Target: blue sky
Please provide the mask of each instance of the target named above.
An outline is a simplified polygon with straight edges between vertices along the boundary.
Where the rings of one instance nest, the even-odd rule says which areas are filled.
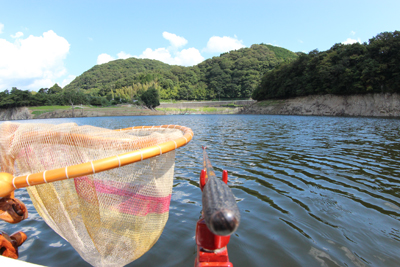
[[[159,59],[169,64],[190,66],[227,51],[262,43],[275,45],[294,51],[308,52],[314,49],[325,51],[336,43],[366,42],[380,32],[400,30],[400,1],[368,1],[339,0],[279,1],[258,0],[234,1],[203,0],[127,1],[120,0],[74,1],[47,0],[21,1],[0,0],[0,91],[14,87],[25,90],[36,91],[43,87],[50,87],[56,82],[62,87],[91,67],[114,59],[132,57]]]

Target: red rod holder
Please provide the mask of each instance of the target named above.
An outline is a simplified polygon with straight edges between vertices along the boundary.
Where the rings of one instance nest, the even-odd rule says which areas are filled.
[[[216,235],[209,230],[202,215],[202,217],[198,221],[196,227],[196,235],[197,255],[195,261],[195,267],[200,267],[204,266],[211,267],[233,267],[233,264],[229,261],[227,245],[228,245],[230,239],[230,235],[224,236]],[[200,174],[200,187],[202,191],[207,182],[207,172],[204,168]],[[226,185],[228,181],[228,174],[226,170],[223,171],[222,180]]]

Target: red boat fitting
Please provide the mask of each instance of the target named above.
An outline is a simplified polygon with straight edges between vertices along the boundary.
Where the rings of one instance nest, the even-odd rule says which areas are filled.
[[[233,193],[227,185],[228,179],[228,174],[226,170],[223,171],[222,180],[217,179],[204,147],[203,148],[203,156],[204,168],[200,174],[200,187],[202,191],[202,197],[203,209],[202,216],[198,221],[196,225],[196,236],[197,254],[194,267],[209,266],[220,266],[233,267],[233,265],[229,260],[227,246],[230,240],[230,236],[238,228],[240,221],[240,215]]]

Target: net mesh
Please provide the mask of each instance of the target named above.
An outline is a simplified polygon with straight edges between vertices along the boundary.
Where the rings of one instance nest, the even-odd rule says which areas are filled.
[[[160,236],[168,218],[173,179],[175,150],[159,156],[110,170],[76,178],[38,185],[27,188],[36,210],[50,227],[73,246],[83,259],[95,266],[123,266],[138,258],[151,248]],[[8,122],[0,125],[0,171],[10,173],[16,176],[42,172],[46,170],[88,162],[144,148],[182,137],[182,131],[175,129],[136,129],[116,131],[90,126],[78,126],[74,123],[56,125],[42,124],[21,124]]]

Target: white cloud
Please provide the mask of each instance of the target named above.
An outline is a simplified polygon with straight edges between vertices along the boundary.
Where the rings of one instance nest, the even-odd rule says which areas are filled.
[[[276,45],[278,44],[266,43],[269,45],[277,47],[282,47],[278,45]],[[275,42],[275,41],[274,40],[274,42]]]
[[[151,48],[147,48],[139,57],[140,58],[145,58],[158,60],[169,64],[173,64],[170,62],[172,61],[172,57],[169,51],[165,48],[160,48],[153,50]]]
[[[350,34],[354,36],[356,33],[357,32],[351,31]]]
[[[60,83],[62,84],[58,84],[63,88],[64,87],[74,80],[76,77],[75,75],[68,75],[67,78],[63,79],[64,80]]]
[[[149,58],[156,59],[169,64],[175,65],[192,66],[204,61],[204,57],[203,57],[198,49],[194,48],[183,49],[179,51],[178,49],[186,45],[188,42],[185,38],[172,33],[163,32],[163,37],[171,42],[171,47],[165,48],[159,48],[153,51],[149,48],[144,51],[140,57],[141,58]]]
[[[353,44],[359,42],[357,43],[361,43],[361,41],[358,37],[358,40],[353,39],[349,38],[348,39],[342,42],[342,44],[346,44],[344,45],[349,44]]]
[[[59,36],[50,29],[41,36],[35,36],[31,35],[25,39],[17,39],[14,44],[4,39],[0,39],[0,90],[9,89],[15,86],[21,89],[25,89],[37,90],[43,87],[50,87],[54,84],[54,80],[63,76],[67,72],[64,66],[64,61],[69,51],[70,45],[66,39]]]
[[[11,37],[15,39],[18,38],[22,37],[24,34],[22,32],[17,32],[15,35],[11,35]]]
[[[0,23],[0,34],[3,33],[4,25],[5,24]]]
[[[204,57],[201,55],[199,50],[195,48],[184,49],[173,54],[169,50],[165,48],[160,48],[153,50],[151,48],[147,48],[138,58],[145,58],[158,60],[168,64],[175,65],[192,66],[204,61]]]
[[[115,58],[112,56],[105,53],[100,54],[97,59],[97,63],[98,65],[110,62],[111,61],[118,59],[126,59],[132,57],[134,57],[133,56],[129,54],[124,52],[125,51],[122,51],[117,54],[117,58]]]
[[[30,89],[36,91],[40,90],[42,88],[48,88],[54,85],[55,83],[54,81],[48,78],[43,78],[45,79],[36,79],[32,80],[32,82],[28,87],[27,89],[27,86],[24,86],[24,88],[20,88],[17,86],[15,86],[19,89],[23,90]]]
[[[214,36],[209,39],[206,48],[203,49],[203,51],[213,53],[220,53],[227,52],[233,50],[239,49],[245,47],[242,40],[238,40],[236,36],[234,38],[226,36],[221,37],[217,36]]]
[[[182,51],[178,52],[176,58],[175,56],[176,64],[179,65],[188,66],[192,66],[204,61],[204,57],[201,55],[199,50],[195,48],[190,48],[188,49],[183,49]]]
[[[145,49],[139,56],[134,56],[130,54],[122,51],[116,55],[118,59],[126,59],[131,57],[152,59],[161,61],[168,64],[175,65],[192,66],[204,61],[204,57],[201,54],[199,50],[195,48],[191,48],[179,50],[178,48],[180,48],[188,43],[186,39],[175,34],[166,32],[163,32],[163,37],[171,42],[171,46],[167,48],[163,47],[154,49],[150,48]],[[97,64],[102,64],[116,59],[112,56],[105,53],[98,55]]]
[[[103,53],[99,55],[97,59],[97,63],[98,65],[106,63],[110,61],[114,60],[116,59],[111,56],[105,53]]]
[[[176,34],[165,32],[162,33],[163,37],[169,41],[170,41],[172,47],[177,48],[181,47],[187,44],[189,42],[184,38],[176,35]]]
[[[124,52],[125,51],[121,51],[121,52],[117,54],[119,60],[120,59],[126,59],[132,57],[133,57],[133,56],[129,54]]]

